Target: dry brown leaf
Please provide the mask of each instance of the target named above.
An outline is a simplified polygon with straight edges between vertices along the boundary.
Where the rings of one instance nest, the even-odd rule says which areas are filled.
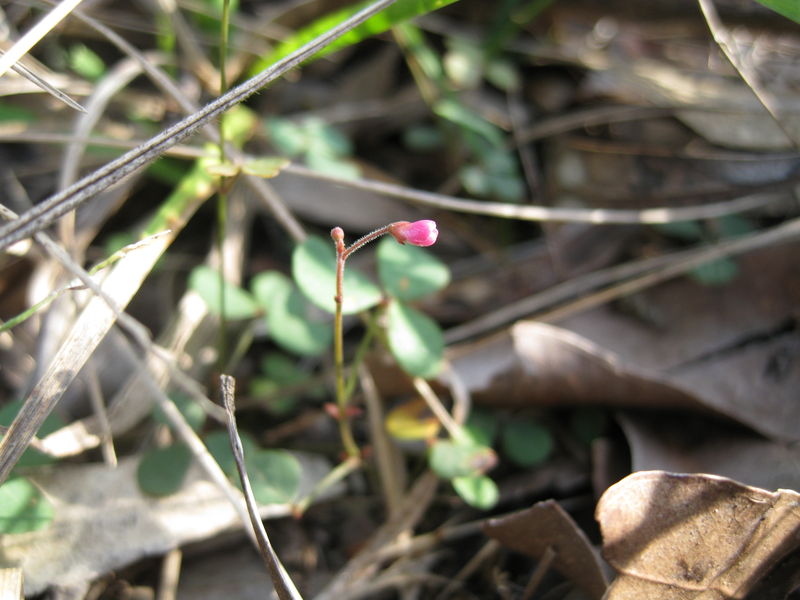
[[[690,473],[702,472],[728,477],[746,484],[768,489],[786,488],[800,490],[800,449],[794,444],[775,442],[739,428],[728,427],[719,422],[701,418],[696,415],[660,415],[656,417],[643,415],[622,415],[617,418],[630,445],[631,471],[659,470]]]
[[[488,521],[483,527],[485,533],[507,547],[540,560],[550,547],[555,553],[553,567],[587,594],[592,600],[602,598],[607,586],[600,564],[587,537],[568,514],[553,499],[535,504],[530,508],[510,515]]]
[[[136,478],[139,457],[126,457],[114,468],[101,464],[63,465],[53,470],[43,470],[32,478],[54,505],[56,518],[46,529],[0,537],[0,552],[4,563],[22,567],[26,595],[37,593],[52,585],[65,586],[82,585],[102,574],[131,563],[144,556],[160,554],[187,543],[204,539],[243,525],[240,517],[216,485],[206,479],[198,466],[192,466],[181,489],[175,494],[162,498],[147,497],[139,490]],[[302,464],[301,495],[306,494],[331,470],[327,460],[322,457],[303,453],[294,453]],[[262,519],[291,515],[291,507],[287,504],[265,506],[261,511]],[[341,486],[331,491],[338,495]]]
[[[454,367],[476,401],[511,407],[540,405],[561,406],[568,404],[600,404],[604,405],[703,409],[690,394],[660,381],[657,371],[639,368],[633,363],[622,361],[611,352],[575,333],[555,326],[522,320],[505,331],[479,341],[452,348],[448,355]]]
[[[731,283],[718,287],[707,287],[686,278],[667,282],[635,296],[638,314],[603,307],[562,320],[559,325],[615,356],[625,371],[633,370],[654,373],[656,380],[691,395],[710,409],[728,416],[770,437],[796,441],[800,435],[796,425],[800,418],[800,405],[796,400],[796,391],[800,385],[800,344],[792,325],[800,300],[800,274],[796,259],[800,244],[785,244],[747,254],[737,259],[739,274]]]
[[[608,590],[607,600],[639,600],[645,598],[664,600],[716,600],[744,598],[765,574],[800,543],[800,495],[793,491],[770,492],[716,476],[677,474],[660,471],[634,473],[608,489],[597,504],[596,517],[600,524],[604,541],[603,555],[620,574]]]

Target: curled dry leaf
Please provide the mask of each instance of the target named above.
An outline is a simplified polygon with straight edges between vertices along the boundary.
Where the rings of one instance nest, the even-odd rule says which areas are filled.
[[[489,520],[483,527],[485,534],[509,548],[539,560],[544,556],[549,548],[555,552],[553,567],[587,594],[589,598],[598,600],[603,597],[607,584],[597,557],[587,537],[568,514],[553,499],[535,504],[530,508],[502,517]]]
[[[657,598],[661,600],[708,600],[741,599],[776,565],[800,543],[800,493],[784,490],[771,492],[717,476],[677,474],[659,471],[633,473],[608,489],[598,503],[596,514],[603,536],[603,555],[620,574],[607,591],[607,600],[638,600],[644,598]]]

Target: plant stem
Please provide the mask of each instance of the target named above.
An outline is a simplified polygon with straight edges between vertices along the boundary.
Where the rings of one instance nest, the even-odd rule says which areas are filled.
[[[218,229],[216,242],[219,261],[219,274],[220,286],[219,297],[220,313],[219,350],[218,366],[221,371],[224,366],[227,354],[227,341],[225,329],[226,306],[225,301],[225,263],[223,251],[227,218],[227,194],[225,188],[226,182],[224,176],[220,176],[219,188],[217,198],[217,225]],[[220,94],[224,94],[227,89],[226,64],[228,41],[229,13],[229,0],[224,0],[221,22],[219,53]],[[220,164],[224,163],[226,157],[225,148],[226,142],[224,130],[223,117],[219,121],[219,156]]]
[[[348,457],[358,457],[360,453],[354,439],[346,409],[348,405],[353,386],[346,385],[344,371],[343,330],[343,276],[346,258],[366,244],[376,239],[390,231],[391,224],[365,235],[346,248],[344,244],[344,232],[338,227],[333,229],[331,233],[336,249],[336,284],[334,328],[334,350],[337,410],[337,417],[340,433],[345,451]],[[366,344],[370,342],[375,331],[368,331]],[[363,359],[363,343],[357,356]]]
[[[389,232],[391,225],[390,224],[373,231],[365,235],[357,240],[346,249],[343,249],[342,256],[343,254],[342,263],[352,254],[363,246]],[[337,286],[339,283],[337,280]],[[339,293],[338,289],[336,293]]]
[[[346,256],[343,240],[335,238],[337,260],[336,269],[336,285],[334,331],[334,350],[337,406],[337,417],[340,433],[345,451],[348,457],[358,457],[360,453],[354,439],[346,410],[348,401],[345,391],[344,364],[343,339],[343,315],[342,311],[343,295],[343,275]]]

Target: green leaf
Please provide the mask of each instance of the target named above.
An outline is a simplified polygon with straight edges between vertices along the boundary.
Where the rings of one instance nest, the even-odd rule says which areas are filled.
[[[229,161],[224,162],[208,163],[204,165],[208,173],[216,177],[232,177],[237,175],[240,170],[239,166]]]
[[[238,480],[238,478],[234,456],[230,446],[230,439],[227,431],[217,430],[207,435],[203,441],[209,452],[217,462],[225,474],[232,479]],[[245,432],[239,432],[245,457],[259,451],[259,447],[253,438]]]
[[[39,489],[28,480],[24,478],[13,478],[5,482],[0,488],[0,534],[16,534],[40,530],[48,526],[54,517],[54,509],[52,505]]]
[[[465,432],[475,444],[486,446],[492,446],[498,430],[498,421],[494,413],[485,410],[477,409],[473,409],[468,418],[464,428]]]
[[[279,416],[287,414],[296,407],[298,400],[297,396],[281,393],[281,387],[309,382],[311,375],[307,370],[301,368],[296,360],[276,351],[266,355],[261,361],[261,372],[264,376],[258,376],[251,379],[249,391],[252,397],[266,398],[270,412]],[[323,384],[309,385],[303,392],[303,396],[322,398],[327,393]]]
[[[262,178],[273,178],[277,176],[281,170],[290,164],[289,160],[283,157],[261,157],[252,159],[245,161],[242,166],[242,172],[249,175],[253,175]]]
[[[171,399],[192,429],[197,432],[203,427],[206,419],[206,415],[203,409],[198,402],[189,397],[183,396],[177,396]],[[154,406],[154,417],[156,421],[164,425],[171,427],[171,423],[164,414],[159,406]]]
[[[444,140],[441,131],[435,127],[427,125],[413,125],[404,130],[403,135],[403,143],[409,149],[418,152],[428,152],[442,147]]]
[[[402,245],[390,237],[386,237],[379,243],[377,251],[378,271],[379,277],[386,292],[396,298],[408,301],[417,299],[433,293],[445,287],[450,282],[450,272],[447,266],[436,258],[433,254],[423,248],[406,244]]]
[[[330,156],[324,153],[316,153],[309,151],[306,156],[306,162],[309,168],[322,173],[345,179],[358,179],[361,173],[360,168],[353,161]]]
[[[728,215],[714,220],[714,224],[718,233],[721,238],[726,239],[738,237],[748,234],[753,233],[756,229],[751,219],[740,215]]]
[[[306,241],[296,247],[292,257],[292,271],[294,279],[301,291],[313,304],[331,313],[335,312],[334,296],[336,289],[336,259],[332,241],[326,241],[319,237],[309,236]],[[381,293],[378,287],[363,275],[351,269],[345,269],[343,281],[343,314],[357,313],[375,306],[381,300]]]
[[[504,144],[504,139],[501,130],[461,103],[451,98],[445,98],[435,103],[432,108],[433,112],[438,116],[479,135],[489,142],[493,147],[502,147]]]
[[[207,305],[211,313],[219,316],[222,312],[220,304],[220,277],[217,271],[205,265],[201,265],[192,270],[189,279],[189,287],[200,295]],[[224,288],[225,319],[234,320],[253,318],[258,312],[258,306],[250,295],[244,289],[225,281]]]
[[[22,455],[15,468],[19,468],[32,467],[53,464],[57,459],[49,455],[39,451],[32,447],[28,447]],[[0,425],[4,427],[9,427],[12,423],[25,401],[19,399],[11,402],[0,408]],[[55,413],[50,413],[46,418],[37,433],[38,437],[42,438],[60,429],[66,425],[63,419]]]
[[[600,409],[592,407],[579,407],[572,410],[569,423],[571,432],[584,444],[589,445],[603,434],[606,428],[607,420],[605,413]]]
[[[0,123],[16,122],[31,123],[37,120],[37,116],[35,112],[23,107],[5,103],[0,103]]]
[[[703,264],[690,271],[687,275],[699,283],[706,286],[720,286],[728,284],[738,275],[739,271],[737,264],[733,259],[724,256],[723,258]]]
[[[451,479],[464,476],[473,476],[482,474],[494,467],[497,461],[496,455],[491,448],[477,444],[466,438],[462,440],[442,439],[436,440],[429,450],[429,465],[439,476],[445,479]]]
[[[501,438],[503,450],[508,457],[519,466],[528,467],[541,463],[548,457],[553,448],[553,440],[549,431],[532,419],[523,417],[517,417],[502,429]]]
[[[796,0],[758,0],[761,4],[798,23],[800,23],[800,3]]]
[[[668,236],[676,238],[684,241],[693,242],[704,239],[704,232],[702,227],[699,222],[694,221],[679,221],[653,225],[655,229]]]
[[[277,150],[282,153],[292,157],[297,156],[303,153],[307,150],[309,143],[306,130],[303,125],[284,118],[275,117],[265,120],[264,125],[268,137]]]
[[[93,51],[83,44],[75,44],[69,49],[68,61],[69,67],[74,71],[83,77],[91,81],[96,81],[104,75],[106,67],[102,59]]]
[[[284,504],[292,501],[298,493],[301,476],[301,467],[299,461],[289,452],[282,450],[260,450],[249,455],[245,453],[245,463],[255,498],[259,504]]]
[[[169,446],[150,450],[144,453],[140,461],[137,471],[137,478],[140,489],[147,494],[158,497],[167,496],[176,492],[181,488],[192,460],[192,454],[188,447],[181,443],[176,443]]]
[[[480,84],[482,79],[484,67],[484,53],[481,47],[471,42],[452,38],[449,42],[450,48],[444,55],[443,64],[446,75],[452,84],[459,89],[476,89]]]
[[[330,345],[333,333],[332,325],[314,319],[310,313],[312,308],[303,296],[285,275],[275,271],[260,273],[253,281],[253,291],[259,303],[267,308],[265,320],[271,336],[281,347],[293,353],[305,356],[316,356],[325,351]]]
[[[351,155],[353,151],[352,143],[342,132],[327,123],[322,119],[317,117],[313,117],[305,120],[303,124],[308,141],[307,152],[311,154],[322,154],[332,157],[342,157]]]
[[[427,13],[455,2],[455,0],[399,0],[393,4],[342,36],[315,55],[315,59],[337,50],[356,43],[366,38],[386,31],[393,26],[419,15]],[[367,1],[356,3],[322,17],[298,31],[276,47],[272,52],[254,65],[252,74],[261,71],[282,58],[290,54],[312,40],[333,28],[371,3]]]
[[[494,507],[497,503],[499,499],[499,491],[496,484],[490,477],[482,476],[466,476],[454,478],[451,482],[456,492],[466,503],[475,508],[483,510],[488,510]]]
[[[399,301],[391,301],[387,313],[388,324],[387,329],[388,343],[392,353],[400,366],[409,374],[426,378],[431,378],[437,375],[441,368],[444,350],[444,341],[442,331],[436,323],[425,315]]]
[[[486,68],[486,79],[494,86],[506,92],[511,92],[520,88],[521,84],[521,79],[519,71],[513,62],[503,59],[498,59],[490,62]]]

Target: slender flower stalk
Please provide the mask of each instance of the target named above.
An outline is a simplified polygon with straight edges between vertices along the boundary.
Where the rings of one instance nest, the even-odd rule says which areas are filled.
[[[344,232],[341,227],[336,227],[331,230],[331,236],[335,244],[336,256],[336,277],[334,335],[334,351],[336,386],[337,418],[343,445],[348,458],[358,457],[360,453],[351,430],[347,408],[350,392],[345,383],[343,341],[343,276],[346,259],[360,248],[386,234],[390,234],[401,244],[407,243],[418,246],[429,246],[436,242],[439,233],[433,220],[421,220],[413,222],[401,221],[392,223],[363,236],[346,248],[344,241]]]

